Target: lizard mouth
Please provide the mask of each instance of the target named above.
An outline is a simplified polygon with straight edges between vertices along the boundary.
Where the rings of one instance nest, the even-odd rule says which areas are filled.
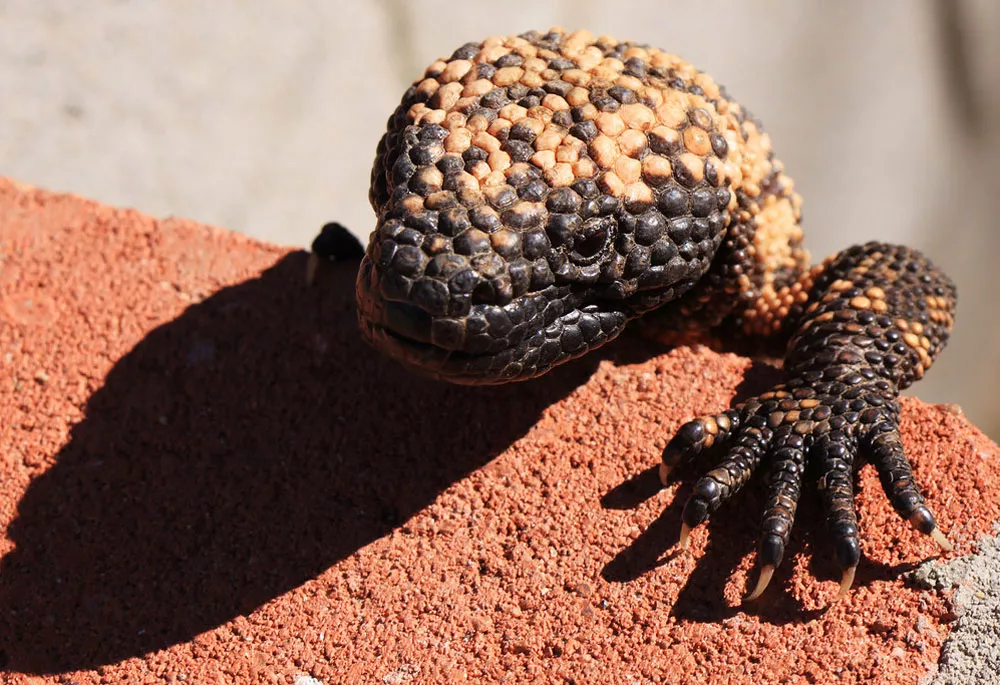
[[[542,290],[526,293],[504,304],[490,302],[468,303],[449,312],[433,313],[418,303],[389,295],[384,281],[367,257],[362,262],[356,286],[360,331],[368,343],[413,371],[434,378],[460,384],[479,385],[498,384],[532,378],[604,344],[618,335],[633,314],[620,303],[588,303],[586,294],[571,285],[552,285]]]
[[[450,350],[436,346],[430,343],[414,339],[385,326],[370,322],[362,322],[362,329],[368,342],[381,351],[401,363],[409,369],[422,375],[463,384],[463,371],[476,357],[456,350]],[[472,384],[476,382],[473,377],[465,380],[464,384]]]
[[[474,340],[468,335],[443,340],[447,346],[432,338],[436,319],[412,304],[394,301],[377,301],[364,304],[358,310],[360,329],[367,342],[414,372],[437,379],[464,385],[489,385],[530,379],[604,344],[618,335],[629,318],[623,310],[600,310],[594,305],[570,310],[537,329],[526,328],[519,336],[491,339],[484,349],[476,350]],[[446,323],[454,322],[467,333],[469,320],[452,320]]]
[[[509,364],[517,355],[516,348],[508,348],[499,352],[474,354],[466,351],[445,348],[423,340],[416,339],[389,326],[361,318],[360,324],[363,335],[372,346],[399,362],[411,371],[436,379],[464,385],[489,385],[530,378],[539,373],[523,374],[517,373],[522,367]],[[506,372],[497,369],[498,365],[507,368]]]
[[[450,350],[437,346],[425,339],[420,339],[393,327],[386,322],[378,322],[361,319],[362,328],[368,341],[379,349],[404,362],[409,362],[413,365],[422,366],[438,362],[446,362],[453,354],[462,355],[460,351]]]

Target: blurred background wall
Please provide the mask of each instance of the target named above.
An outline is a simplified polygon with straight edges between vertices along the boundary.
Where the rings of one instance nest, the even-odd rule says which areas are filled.
[[[1000,235],[994,218],[1000,194],[1000,5],[994,0],[781,1],[593,0],[479,2],[471,0],[294,1],[238,0],[147,2],[123,0],[0,0],[0,173],[52,189],[71,191],[159,215],[183,215],[282,244],[306,246],[323,222],[336,218],[365,238],[374,220],[367,204],[368,173],[378,136],[403,90],[431,61],[470,40],[561,24],[653,44],[681,55],[711,74],[762,120],[805,199],[806,242],[817,260],[852,243],[875,238],[908,243],[927,252],[960,283],[960,312],[952,344],[915,392],[931,402],[956,402],[994,438],[1000,437],[1000,310]]]

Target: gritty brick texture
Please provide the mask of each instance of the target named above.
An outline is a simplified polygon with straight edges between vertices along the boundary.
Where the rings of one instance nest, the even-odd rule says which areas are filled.
[[[758,480],[692,534],[691,553],[673,551],[695,470],[661,491],[655,469],[667,440],[684,421],[768,388],[778,373],[766,364],[693,346],[654,351],[629,336],[540,380],[495,388],[455,387],[413,376],[365,346],[356,328],[353,263],[323,269],[312,289],[304,286],[306,256],[184,220],[162,220],[0,180],[0,521],[0,661],[10,682],[420,682],[877,682],[915,682],[935,663],[954,618],[946,591],[920,589],[903,575],[938,550],[894,514],[869,466],[861,471],[858,501],[863,557],[852,593],[834,604],[840,572],[822,537],[816,494],[807,489],[784,564],[762,600],[744,609],[739,602],[752,582],[753,543],[763,498]],[[927,498],[960,555],[971,551],[1000,515],[999,450],[955,410],[902,399],[902,439]]]

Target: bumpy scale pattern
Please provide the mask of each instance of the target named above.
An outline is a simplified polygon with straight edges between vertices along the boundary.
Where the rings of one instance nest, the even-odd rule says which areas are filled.
[[[838,561],[844,571],[843,592],[849,588],[860,558],[859,529],[853,502],[853,474],[863,453],[877,469],[883,489],[897,513],[919,530],[948,547],[918,489],[900,440],[898,392],[922,376],[946,341],[953,323],[955,286],[916,251],[905,247],[873,243],[852,247],[828,260],[821,268],[804,275],[808,306],[793,306],[789,322],[797,330],[788,346],[786,369],[791,381],[720,415],[695,420],[683,426],[664,451],[662,478],[683,459],[690,459],[716,444],[725,448],[725,458],[698,482],[683,511],[684,537],[744,485],[766,456],[768,501],[762,524],[758,558],[763,574],[752,599],[761,594],[784,555],[807,467],[811,470],[821,496]]]
[[[819,491],[847,591],[860,557],[859,528],[853,505],[853,475],[863,457],[874,463],[893,507],[916,528],[948,546],[916,486],[899,438],[897,392],[922,376],[946,341],[953,322],[955,292],[952,283],[919,254],[907,248],[874,243],[849,249],[810,269],[799,225],[801,201],[758,123],[709,77],[673,55],[642,45],[556,29],[470,43],[431,65],[404,95],[379,143],[369,196],[378,218],[359,272],[357,286],[361,331],[375,346],[418,371],[455,382],[488,384],[530,378],[615,338],[627,322],[641,315],[656,337],[671,343],[726,337],[759,342],[785,353],[788,382],[738,407],[685,424],[664,451],[662,474],[699,455],[714,455],[717,464],[698,482],[683,512],[682,546],[690,532],[762,469],[769,495],[759,541],[760,580],[750,598],[760,596],[783,557],[807,472]]]
[[[363,330],[392,354],[412,363],[413,349],[386,338],[386,328],[408,339],[473,356],[457,369],[455,355],[435,372],[456,381],[480,382],[531,377],[617,336],[625,322],[664,303],[677,301],[663,330],[703,330],[792,282],[807,262],[798,225],[800,201],[758,124],[709,77],[676,57],[652,48],[580,32],[498,37],[460,47],[448,60],[435,61],[403,97],[378,148],[369,199],[379,217],[358,282]],[[426,373],[440,358],[430,353],[419,360]]]

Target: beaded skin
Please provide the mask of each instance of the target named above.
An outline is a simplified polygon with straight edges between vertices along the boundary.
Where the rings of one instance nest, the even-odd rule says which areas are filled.
[[[860,558],[859,527],[854,508],[853,475],[863,458],[875,465],[893,508],[918,530],[949,546],[921,495],[900,442],[898,392],[923,375],[944,345],[954,322],[955,288],[949,279],[912,248],[876,243],[852,247],[811,267],[800,224],[802,202],[759,123],[709,76],[672,54],[645,45],[557,29],[468,43],[433,64],[412,84],[389,119],[371,171],[370,203],[378,216],[356,279],[361,334],[374,346],[417,372],[459,384],[494,384],[528,379],[605,344],[638,318],[645,333],[667,343],[741,344],[783,356],[787,382],[734,408],[684,424],[663,452],[662,478],[684,460],[712,459],[684,508],[681,541],[760,470],[768,492],[758,546],[759,583],[748,599],[759,597],[782,559],[805,480],[816,485],[825,511],[831,545],[843,570],[842,593],[849,589]],[[343,254],[344,230],[331,223],[313,246],[319,258]]]

